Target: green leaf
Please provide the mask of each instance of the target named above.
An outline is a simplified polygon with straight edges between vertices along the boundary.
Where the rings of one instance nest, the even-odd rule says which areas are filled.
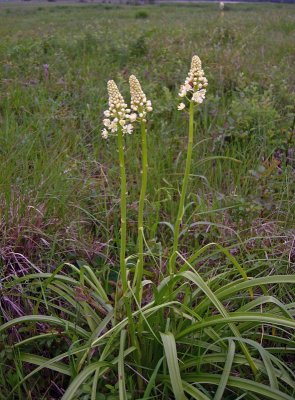
[[[158,362],[154,370],[147,386],[143,396],[142,400],[147,400],[149,397],[152,390],[155,386],[155,383],[156,379],[159,369],[163,362],[164,356],[158,361]]]
[[[41,356],[30,354],[24,353],[20,353],[19,357],[21,361],[30,363],[36,365],[45,367],[48,362],[52,360],[49,359]],[[56,363],[51,363],[49,367],[48,365],[47,368],[51,369],[51,370],[59,372],[66,375],[71,376],[71,372],[69,366],[61,362],[54,362]]]
[[[182,400],[186,399],[183,388],[180,373],[177,356],[177,352],[175,340],[174,335],[170,332],[166,333],[160,333],[163,343],[166,358],[168,366],[170,380],[173,392],[176,400]]]
[[[185,392],[189,394],[191,396],[196,400],[211,400],[210,398],[203,393],[198,389],[192,385],[183,380],[182,382]]]
[[[224,391],[226,387],[230,374],[235,354],[235,344],[233,340],[229,340],[229,346],[226,360],[218,387],[214,397],[214,400],[222,400],[223,398]]]
[[[89,337],[89,333],[82,328],[77,325],[76,324],[66,320],[60,319],[55,317],[40,315],[29,315],[25,316],[19,317],[9,321],[1,326],[0,327],[0,332],[1,332],[16,325],[20,323],[25,323],[29,322],[40,323],[42,322],[56,325],[63,326],[66,330],[70,329],[75,332],[80,334],[82,337],[87,338]]]
[[[100,372],[99,376],[103,375],[112,365],[113,364],[103,361],[98,361],[84,368],[76,377],[69,386],[63,396],[61,400],[71,400],[75,399],[75,395],[77,391],[86,379],[94,372],[99,368],[100,368]]]
[[[119,391],[119,399],[122,400],[127,400],[127,396],[125,384],[125,380],[124,359],[124,349],[126,337],[126,330],[122,329],[120,337],[120,345],[118,363],[118,371]]]

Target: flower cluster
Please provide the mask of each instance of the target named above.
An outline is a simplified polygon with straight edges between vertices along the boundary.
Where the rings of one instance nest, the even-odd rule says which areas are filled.
[[[137,78],[132,74],[129,79],[130,86],[131,102],[131,111],[130,120],[133,122],[137,120],[141,121],[146,122],[146,116],[147,112],[151,112],[153,110],[151,101],[147,100],[146,96],[142,90],[141,86]]]
[[[206,88],[208,84],[207,78],[204,75],[204,70],[203,72],[201,61],[199,57],[195,55],[192,59],[191,68],[187,77],[184,85],[182,85],[180,89],[179,96],[183,98],[185,97],[189,100],[195,103],[200,104],[204,101],[206,93]],[[178,106],[178,110],[182,110],[186,107],[184,103],[180,103]]]
[[[220,2],[219,5],[220,12],[221,11],[225,10],[224,9],[224,2]]]
[[[128,109],[123,97],[120,92],[116,84],[113,80],[109,80],[107,84],[108,93],[109,97],[109,109],[103,112],[106,118],[102,121],[105,127],[102,131],[102,137],[107,140],[109,132],[114,133],[120,128],[123,133],[131,134],[133,130],[133,127],[129,120],[130,120],[130,109]]]

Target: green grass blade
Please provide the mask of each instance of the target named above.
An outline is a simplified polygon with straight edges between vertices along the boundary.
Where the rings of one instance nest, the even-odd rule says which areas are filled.
[[[191,396],[192,396],[193,399],[198,400],[211,400],[210,398],[198,389],[192,385],[187,382],[183,380],[182,382],[185,392]]]
[[[170,380],[173,392],[176,400],[182,400],[186,399],[183,388],[180,373],[177,356],[177,352],[175,340],[174,335],[169,332],[167,333],[160,333],[163,343],[166,358],[168,366]]]
[[[50,359],[40,356],[32,354],[22,353],[20,353],[19,357],[21,361],[25,362],[39,366],[44,366]],[[69,366],[61,362],[54,362],[56,363],[51,363],[49,367],[48,365],[47,368],[51,369],[51,370],[59,372],[66,375],[71,376],[71,374]]]
[[[62,397],[61,400],[71,400],[76,399],[75,395],[77,391],[89,376],[99,368],[100,368],[100,376],[105,373],[107,369],[109,369],[112,365],[113,364],[103,361],[98,361],[84,368],[76,377],[71,383]]]
[[[223,399],[224,391],[226,387],[231,370],[235,354],[235,344],[233,340],[230,340],[229,343],[228,353],[227,356],[223,370],[217,390],[214,397],[214,400],[221,400]]]
[[[220,313],[223,317],[227,317],[228,313],[225,308],[205,282],[197,272],[191,267],[195,272],[187,271],[180,274],[185,277],[194,283],[201,288],[204,293]],[[245,355],[254,374],[258,373],[257,372],[257,368],[246,346],[242,341],[240,343],[241,348]],[[241,336],[237,327],[233,324],[229,324],[230,329],[237,338]],[[187,264],[187,261],[179,254],[179,255]]]
[[[124,358],[124,349],[126,337],[126,330],[122,329],[120,337],[120,345],[118,363],[118,369],[119,389],[119,399],[122,400],[127,400],[127,395],[126,390],[125,379]]]
[[[160,368],[163,362],[164,357],[162,357],[158,362],[152,374],[148,384],[145,390],[142,400],[146,400],[150,398],[151,391],[154,389],[157,375]]]
[[[70,329],[82,336],[82,337],[87,338],[90,334],[82,328],[78,326],[74,323],[54,317],[43,315],[26,315],[28,316],[19,317],[9,321],[1,326],[0,327],[0,332],[2,332],[7,329],[12,327],[17,324],[22,323],[33,322],[38,323],[42,322],[56,325],[63,326],[66,330]]]
[[[246,379],[239,377],[234,377],[230,376],[228,380],[228,386],[231,388],[235,388],[241,391],[245,391],[250,394],[259,395],[259,399],[286,400],[294,400],[294,397],[292,397],[279,390],[271,388],[269,386],[256,382],[252,380]],[[197,383],[201,383],[210,385],[218,385],[222,376],[218,374],[202,373],[194,374],[196,373],[189,373],[182,376],[186,382]]]

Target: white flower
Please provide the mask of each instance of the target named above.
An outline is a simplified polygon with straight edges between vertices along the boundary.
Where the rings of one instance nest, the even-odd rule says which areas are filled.
[[[107,139],[108,137],[108,133],[107,129],[104,128],[101,133],[101,135],[103,139]]]
[[[146,95],[145,95],[137,78],[133,75],[131,75],[129,79],[130,86],[131,102],[131,109],[138,112],[138,116],[140,121],[144,121],[145,123],[145,119],[147,112],[152,112],[152,104],[150,100],[147,100]],[[133,117],[129,119],[132,121]]]
[[[133,128],[132,124],[128,124],[123,127],[123,132],[128,134],[132,134],[133,130]]]
[[[192,86],[188,83],[187,82],[184,86],[184,87],[186,91],[187,92],[192,90]]]
[[[118,129],[117,122],[113,121],[110,125],[110,127],[109,127],[112,133],[118,132],[117,131]]]
[[[185,104],[184,103],[180,103],[177,108],[179,109],[177,110],[183,110],[185,108]]]
[[[183,86],[182,84],[181,89],[179,93],[179,97],[185,97],[187,93],[187,91],[184,84]]]
[[[126,123],[126,119],[129,117],[130,109],[127,109],[127,105],[124,100],[116,84],[113,80],[109,80],[107,84],[108,93],[109,97],[109,109],[104,112],[104,116],[107,117],[103,121],[104,126],[108,129],[102,129],[102,137],[107,139],[109,131],[113,133],[117,132],[119,127],[124,127]],[[121,130],[124,131],[124,129]]]
[[[111,123],[110,119],[104,119],[103,122],[104,126],[108,128],[109,127]]]
[[[135,113],[131,113],[133,114],[130,114],[129,118],[131,122],[135,122],[137,118],[137,114]]]
[[[191,66],[190,70],[186,79],[184,85],[181,85],[179,95],[181,97],[187,96],[190,100],[196,103],[200,104],[204,101],[206,92],[205,88],[208,86],[208,82],[204,74],[202,67],[201,61],[199,57],[195,55],[192,57]],[[183,103],[179,104],[178,109],[180,110],[185,107],[181,108]]]
[[[224,2],[220,2],[219,5],[219,9],[222,11],[224,8]]]
[[[204,101],[205,97],[206,91],[205,89],[202,89],[198,91],[193,94],[192,99],[195,102],[199,104],[200,104]]]

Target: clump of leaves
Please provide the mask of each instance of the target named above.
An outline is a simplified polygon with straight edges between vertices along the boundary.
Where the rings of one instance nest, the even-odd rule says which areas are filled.
[[[148,50],[148,46],[146,42],[146,37],[143,35],[130,44],[130,55],[133,57],[141,57],[146,55]]]
[[[149,18],[149,14],[145,11],[138,11],[137,13],[136,11],[135,18],[138,19],[145,19]]]

